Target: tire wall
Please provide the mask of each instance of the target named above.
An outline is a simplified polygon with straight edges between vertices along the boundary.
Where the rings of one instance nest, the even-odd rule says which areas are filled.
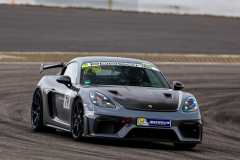
[[[9,0],[0,0],[0,4],[7,4],[40,5],[46,6],[65,7],[75,7],[88,8],[103,9],[112,10],[133,11],[141,12],[162,13],[179,14],[202,15],[227,16],[230,17],[240,17],[240,0],[66,0]]]

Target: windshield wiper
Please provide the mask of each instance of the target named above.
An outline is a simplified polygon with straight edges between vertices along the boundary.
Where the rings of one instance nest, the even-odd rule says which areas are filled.
[[[141,87],[154,87],[152,86],[148,85],[150,86],[145,86],[141,85]]]

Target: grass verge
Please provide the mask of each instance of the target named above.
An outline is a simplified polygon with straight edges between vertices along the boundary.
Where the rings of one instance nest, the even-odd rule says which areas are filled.
[[[153,62],[173,62],[194,63],[240,63],[240,56],[236,55],[201,55],[179,54],[151,54],[129,53],[81,53],[69,52],[71,53],[63,52],[11,52],[0,52],[0,62],[58,62],[62,61],[67,62],[74,58],[78,57],[93,56],[99,56],[120,57],[131,58],[143,60]]]

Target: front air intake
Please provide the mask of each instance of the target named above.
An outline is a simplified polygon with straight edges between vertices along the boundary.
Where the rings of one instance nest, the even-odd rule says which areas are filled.
[[[150,139],[155,140],[168,141],[172,142],[173,141],[177,141],[179,140],[175,132],[175,131],[168,129],[155,129],[139,128],[134,128],[129,132],[125,138],[134,139]]]
[[[188,138],[195,138],[199,139],[200,137],[200,124],[197,122],[193,122],[189,121],[191,122],[183,122],[179,125],[179,129],[183,137]]]

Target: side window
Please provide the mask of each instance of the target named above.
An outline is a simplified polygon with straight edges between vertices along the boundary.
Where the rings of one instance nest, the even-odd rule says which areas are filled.
[[[63,74],[62,72],[62,75],[67,75],[71,78],[71,82],[74,83],[76,83],[78,70],[78,63],[69,63],[71,64],[67,65],[65,70]]]
[[[163,86],[159,80],[158,80],[157,76],[155,76],[153,72],[151,70],[147,69],[145,70],[149,78],[152,85],[152,86],[163,87]]]

